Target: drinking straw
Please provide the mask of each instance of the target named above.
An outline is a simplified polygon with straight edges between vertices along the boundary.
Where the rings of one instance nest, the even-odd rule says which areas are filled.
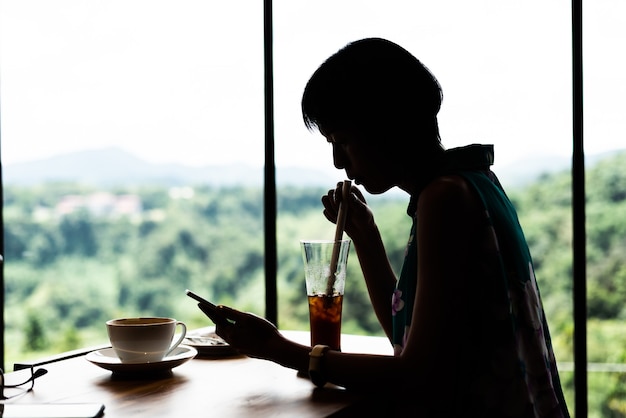
[[[350,194],[351,186],[351,180],[344,180],[342,186],[342,199],[339,206],[334,241],[333,250],[331,260],[329,275],[327,279],[326,296],[332,296],[334,284],[336,277],[336,273],[343,234],[348,210],[348,204],[347,202]]]

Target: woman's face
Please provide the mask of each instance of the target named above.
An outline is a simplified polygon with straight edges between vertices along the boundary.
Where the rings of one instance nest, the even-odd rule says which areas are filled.
[[[333,161],[336,168],[345,170],[346,176],[358,185],[362,185],[369,193],[376,194],[383,193],[400,183],[400,170],[398,158],[394,154],[394,147],[386,146],[384,138],[368,138],[363,134],[354,129],[340,129],[329,132],[319,129],[333,147]]]

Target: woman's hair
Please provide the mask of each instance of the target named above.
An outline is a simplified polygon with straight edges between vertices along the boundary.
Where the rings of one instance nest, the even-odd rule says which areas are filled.
[[[305,125],[310,129],[316,128],[330,131],[348,126],[359,127],[369,131],[378,132],[409,129],[418,130],[439,140],[437,116],[443,97],[441,87],[432,73],[415,57],[405,49],[390,41],[378,38],[367,38],[350,43],[330,57],[316,70],[306,85],[302,100],[302,111]]]

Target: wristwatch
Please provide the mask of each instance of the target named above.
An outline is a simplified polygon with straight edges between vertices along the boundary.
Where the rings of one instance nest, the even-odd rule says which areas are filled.
[[[322,359],[327,351],[329,350],[329,346],[325,345],[315,345],[309,354],[309,375],[310,379],[316,386],[321,387],[325,385],[326,381],[321,370],[322,368]]]

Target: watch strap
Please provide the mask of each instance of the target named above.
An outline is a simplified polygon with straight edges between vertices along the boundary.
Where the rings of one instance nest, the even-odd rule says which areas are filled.
[[[330,347],[326,345],[315,345],[309,354],[309,376],[311,380],[316,386],[320,387],[324,386],[327,381],[324,377],[322,371],[322,360],[325,354],[329,349]]]

